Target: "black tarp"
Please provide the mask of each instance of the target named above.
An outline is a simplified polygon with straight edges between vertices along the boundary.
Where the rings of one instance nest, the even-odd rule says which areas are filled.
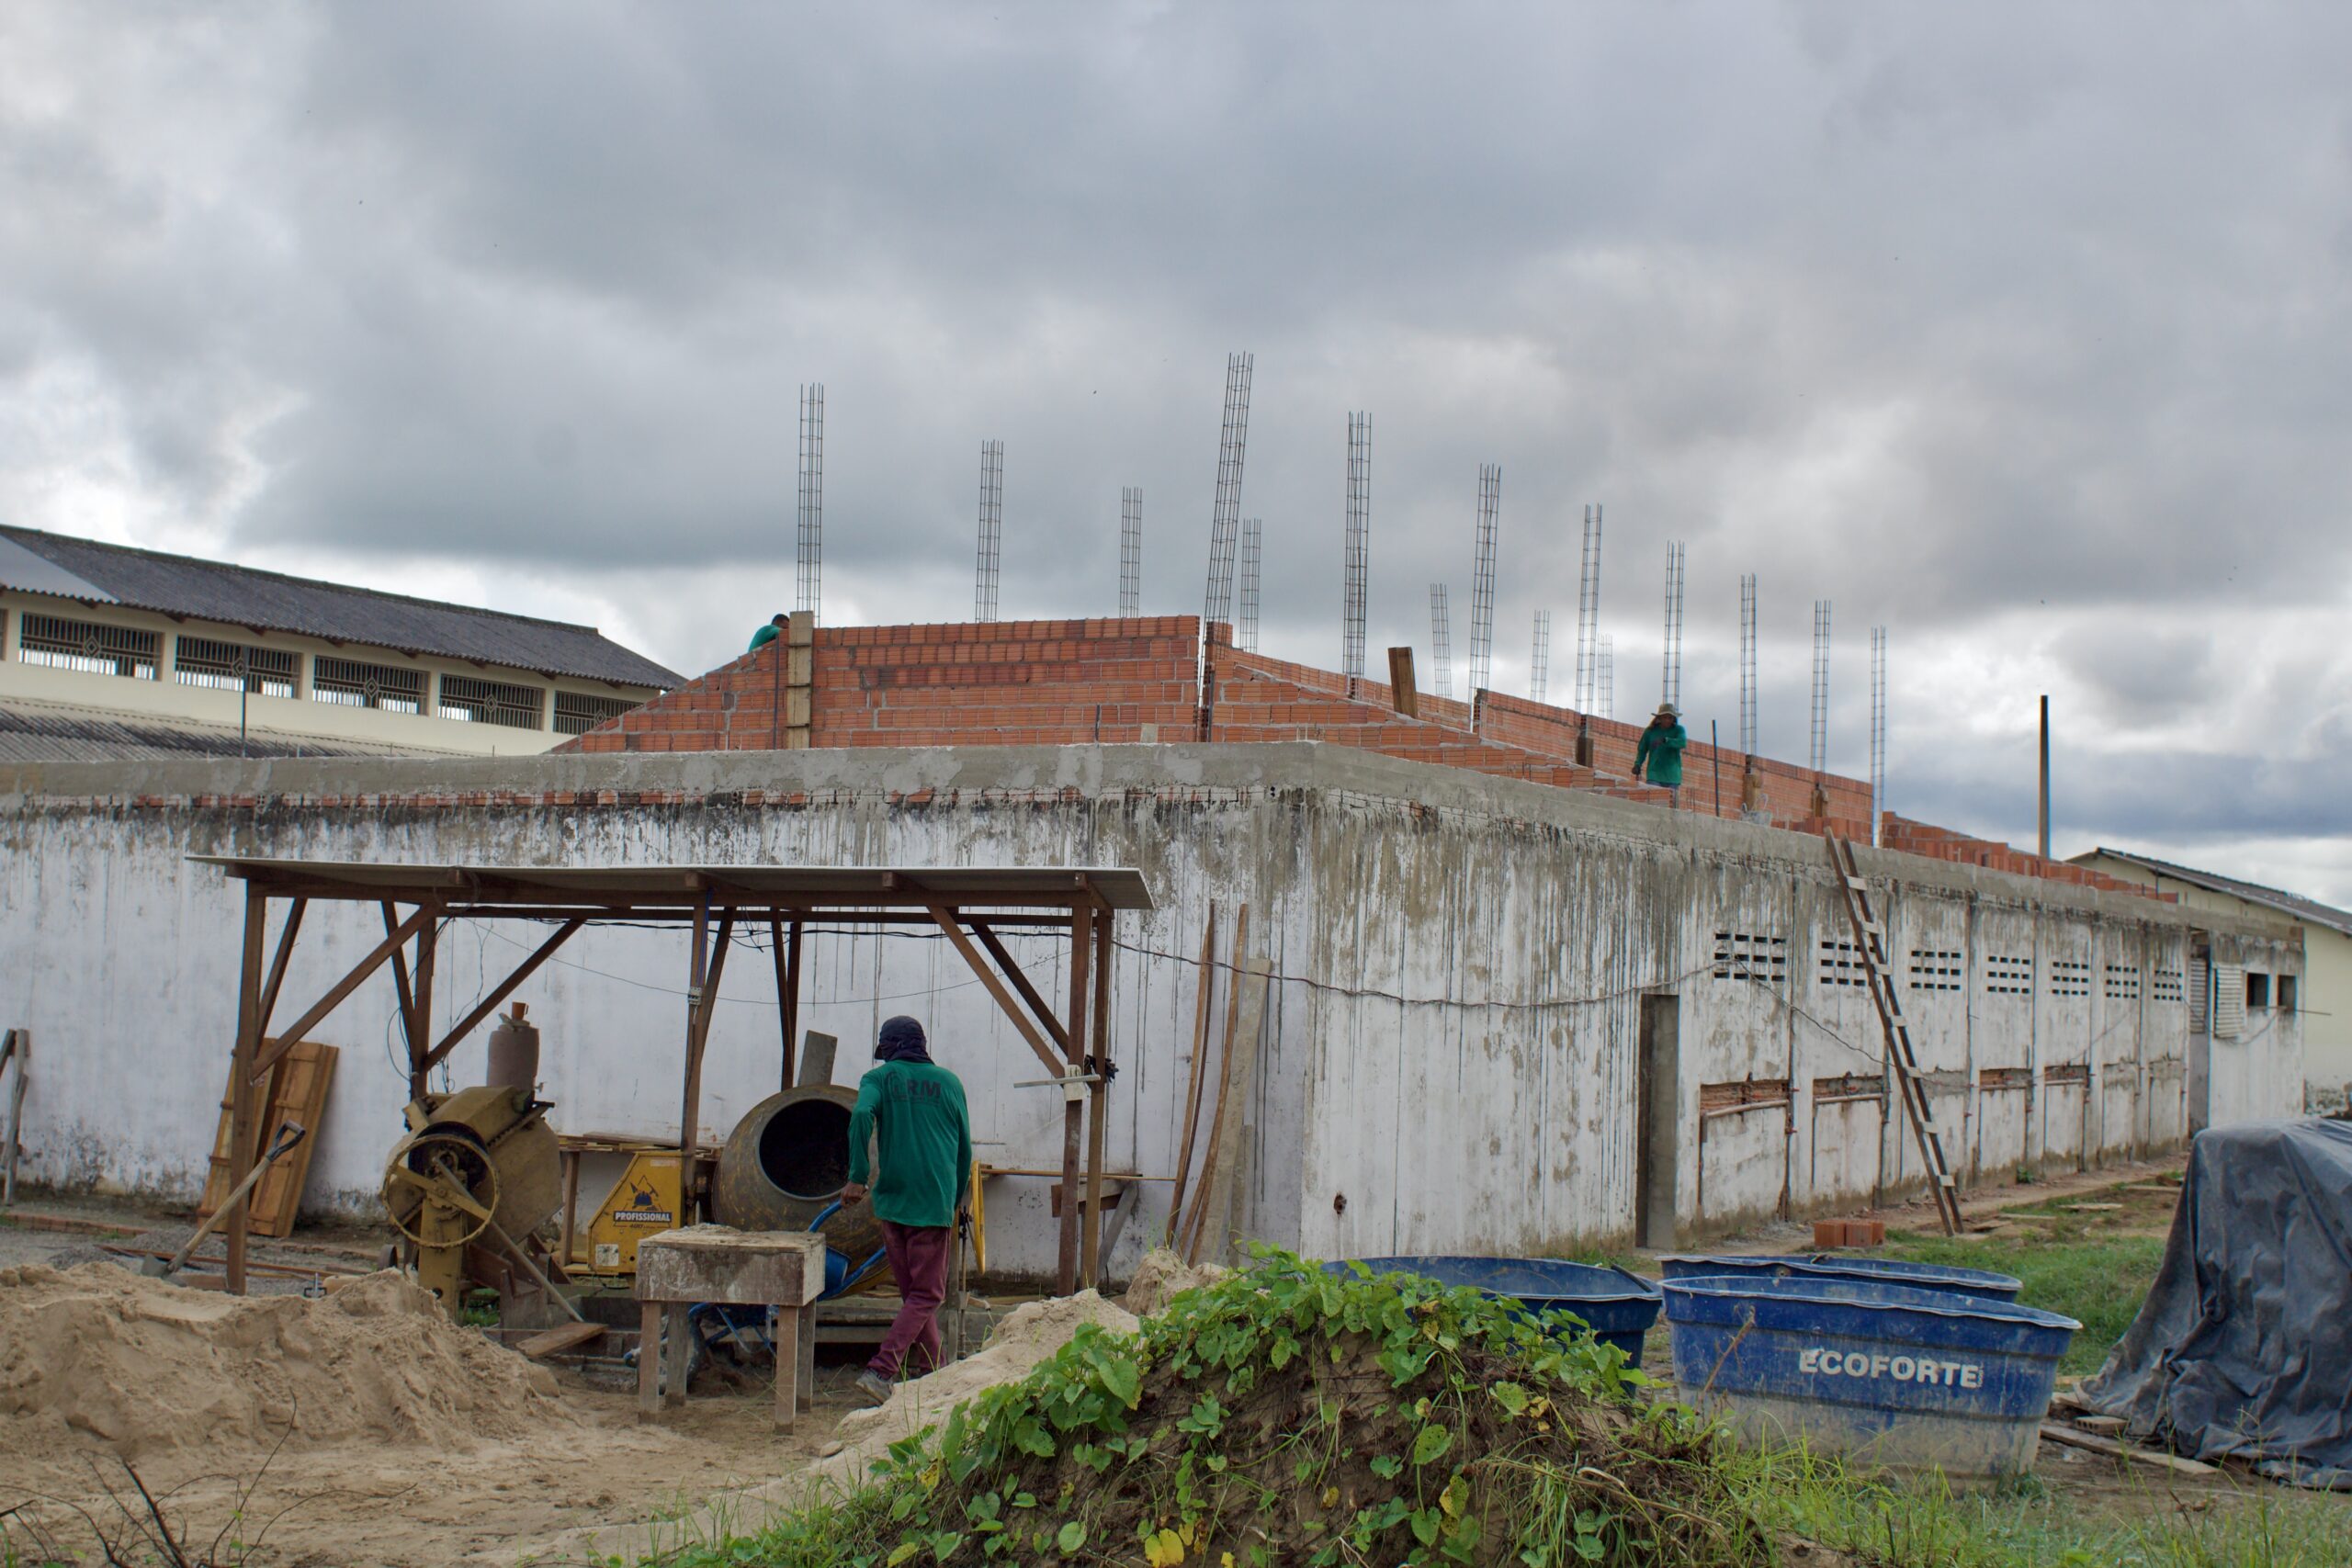
[[[2159,1274],[2132,1326],[2079,1396],[2095,1411],[2125,1420],[2129,1435],[2200,1460],[2243,1459],[2268,1476],[2352,1491],[2352,1122],[2307,1119],[2211,1129],[2196,1136]]]

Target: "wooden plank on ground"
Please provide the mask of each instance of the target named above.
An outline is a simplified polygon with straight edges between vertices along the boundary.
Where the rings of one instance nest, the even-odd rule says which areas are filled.
[[[288,1048],[275,1070],[263,1126],[271,1133],[290,1120],[310,1130],[310,1134],[266,1171],[252,1198],[252,1233],[266,1237],[285,1237],[292,1232],[335,1069],[338,1048],[311,1041],[301,1041]]]
[[[2109,1456],[2125,1459],[2185,1474],[2208,1475],[2218,1473],[2218,1467],[2204,1462],[2153,1450],[2141,1448],[2055,1422],[2043,1421],[2039,1431],[2042,1439]]]
[[[578,1322],[561,1325],[517,1342],[513,1348],[526,1358],[535,1359],[572,1350],[602,1337],[606,1331],[606,1325],[594,1322]]]

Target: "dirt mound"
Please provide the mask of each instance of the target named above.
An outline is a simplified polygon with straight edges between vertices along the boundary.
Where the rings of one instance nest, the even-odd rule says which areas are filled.
[[[1089,1289],[1072,1296],[1034,1302],[1018,1308],[998,1324],[980,1351],[925,1376],[899,1384],[886,1404],[843,1416],[837,1432],[843,1449],[821,1461],[813,1472],[819,1483],[863,1481],[871,1460],[899,1439],[944,1418],[951,1409],[998,1385],[1018,1381],[1068,1343],[1083,1325],[1093,1324],[1117,1335],[1135,1332],[1137,1317]]]
[[[1687,1412],[1642,1406],[1617,1350],[1468,1292],[1446,1292],[1428,1281],[1333,1277],[1293,1258],[1281,1258],[1182,1297],[1128,1337],[1080,1329],[1066,1350],[1002,1397],[983,1401],[922,1447],[884,1459],[883,1493],[862,1514],[840,1516],[837,1552],[978,1561],[985,1537],[993,1555],[1024,1562],[1104,1554],[1152,1563],[1405,1560],[1489,1564],[1605,1561],[1690,1567],[1770,1560],[1764,1536],[1736,1498],[1707,1433]]]
[[[290,1450],[374,1440],[449,1449],[520,1435],[568,1421],[549,1375],[478,1333],[449,1325],[427,1292],[396,1271],[359,1278],[322,1299],[227,1297],[151,1280],[114,1266],[89,1264],[65,1270],[38,1265],[0,1270],[0,1457],[51,1459],[62,1449],[96,1447],[131,1462],[161,1455],[198,1453],[228,1461],[268,1451],[291,1428]]]

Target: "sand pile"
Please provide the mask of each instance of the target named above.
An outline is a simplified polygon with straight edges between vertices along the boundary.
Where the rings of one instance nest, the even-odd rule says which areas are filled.
[[[229,1459],[269,1450],[293,1427],[289,1450],[375,1440],[450,1447],[521,1435],[570,1420],[556,1399],[553,1377],[477,1332],[449,1325],[427,1292],[393,1270],[359,1278],[320,1301],[292,1296],[241,1299],[179,1287],[104,1264],[62,1270],[38,1265],[0,1270],[0,1456],[53,1457],[61,1448],[100,1446],[126,1460],[195,1453]]]
[[[854,1483],[865,1479],[871,1461],[901,1438],[943,1419],[950,1409],[996,1385],[1019,1380],[1065,1345],[1083,1324],[1095,1323],[1113,1333],[1134,1333],[1140,1325],[1134,1314],[1089,1289],[1069,1297],[1035,1302],[1018,1308],[1000,1322],[980,1351],[932,1373],[899,1384],[885,1405],[844,1416],[836,1432],[844,1448],[811,1467],[816,1481]]]
[[[1231,1270],[1214,1263],[1189,1265],[1171,1249],[1156,1247],[1148,1252],[1136,1269],[1122,1303],[1127,1311],[1139,1318],[1157,1314],[1177,1295],[1215,1283],[1227,1276]]]

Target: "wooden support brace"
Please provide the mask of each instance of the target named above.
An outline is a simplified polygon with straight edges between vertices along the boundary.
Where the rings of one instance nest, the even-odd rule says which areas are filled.
[[[1061,1077],[1067,1065],[1040,1033],[963,929],[958,912],[941,903],[927,906],[934,920],[1050,1073]]]
[[[301,1040],[396,952],[401,943],[436,916],[435,906],[422,906],[345,976],[294,1024],[288,1028],[271,1046],[253,1058],[250,1072],[251,1081],[259,1082],[294,1044]],[[258,1013],[259,964],[255,960],[256,1021]]]
[[[501,985],[486,995],[422,1060],[419,1070],[428,1070],[441,1062],[476,1028],[534,974],[585,922],[576,918],[559,928],[539,947],[523,960]]]

